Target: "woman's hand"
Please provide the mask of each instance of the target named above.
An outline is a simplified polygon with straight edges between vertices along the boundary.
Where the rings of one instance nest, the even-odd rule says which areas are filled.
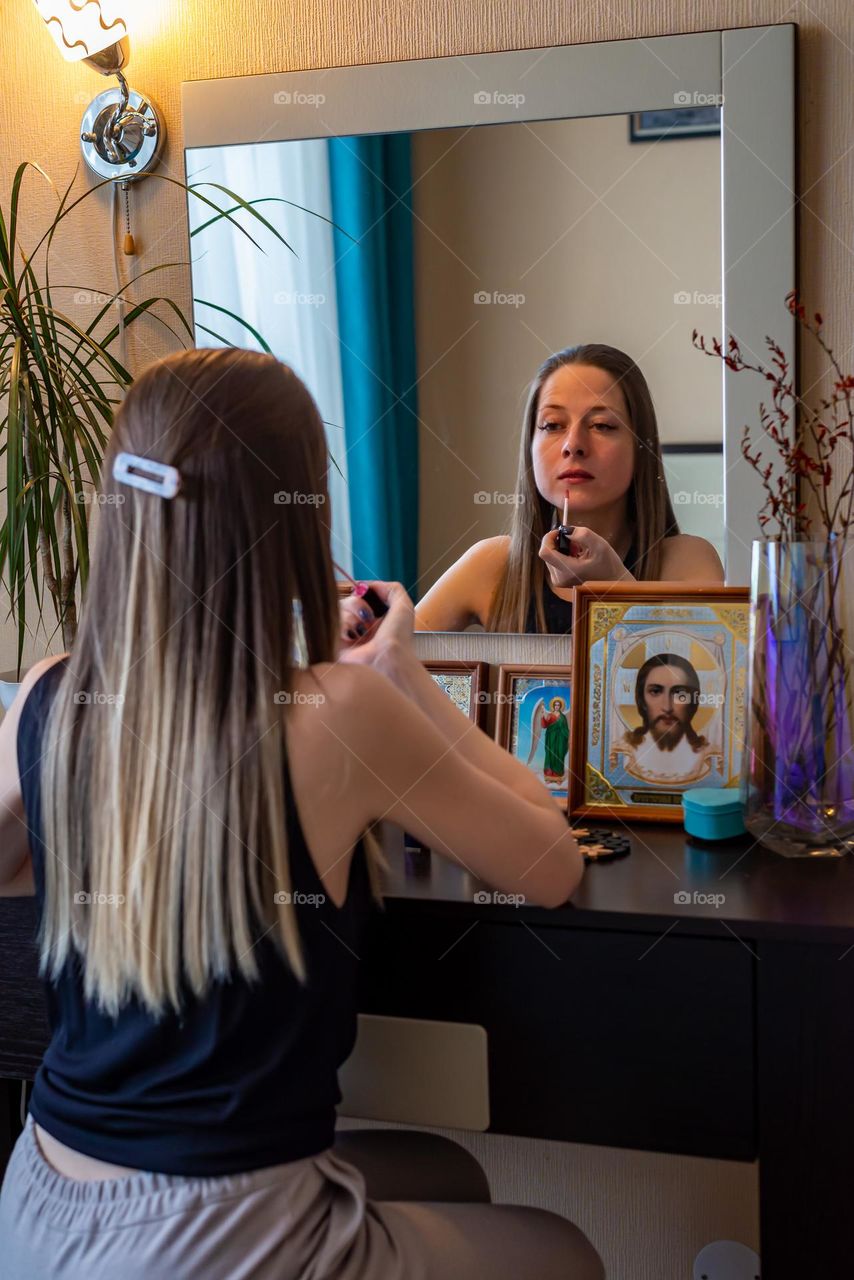
[[[339,598],[340,638],[342,652],[359,643],[373,627],[377,619],[368,604],[360,597],[352,594],[345,597]]]
[[[338,661],[368,664],[381,671],[394,681],[398,665],[414,656],[412,642],[414,623],[414,605],[404,587],[398,582],[372,581],[367,582],[388,606],[388,612],[378,620],[362,597],[351,595],[340,600],[341,632],[341,647]]]
[[[553,587],[573,587],[590,580],[636,581],[607,540],[588,528],[575,525],[570,540],[570,555],[565,555],[557,550],[558,528],[553,529],[543,538],[538,554],[546,564]]]

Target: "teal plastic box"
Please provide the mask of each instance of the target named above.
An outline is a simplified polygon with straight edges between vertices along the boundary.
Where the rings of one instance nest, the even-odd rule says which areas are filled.
[[[739,790],[734,788],[693,788],[683,793],[684,828],[688,834],[710,841],[726,839],[746,833]]]

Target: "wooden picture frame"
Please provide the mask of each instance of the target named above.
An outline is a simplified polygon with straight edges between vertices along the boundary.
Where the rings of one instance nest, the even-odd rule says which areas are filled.
[[[478,727],[482,727],[487,699],[488,665],[485,661],[463,660],[431,660],[422,660],[422,664],[439,686],[454,703]]]
[[[569,812],[571,816],[674,822],[683,821],[681,794],[690,787],[738,787],[744,739],[750,611],[749,588],[668,583],[612,583],[588,583],[575,590],[573,641],[574,688],[571,709]],[[648,666],[661,653],[672,661]]]
[[[572,666],[568,664],[500,664],[498,686],[495,698],[497,705],[495,740],[527,765],[561,805],[566,808],[568,791],[569,747],[569,713],[572,702]],[[565,739],[562,729],[553,731],[551,717],[562,713],[566,723]],[[562,710],[552,705],[561,697],[566,701]],[[560,758],[562,766],[560,783],[557,776],[556,762]]]

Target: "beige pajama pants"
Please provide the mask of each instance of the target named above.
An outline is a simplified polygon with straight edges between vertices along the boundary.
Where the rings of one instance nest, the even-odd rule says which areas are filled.
[[[335,1147],[314,1157],[243,1174],[209,1177],[140,1173],[99,1181],[80,1181],[64,1177],[45,1161],[30,1116],[10,1158],[0,1194],[0,1273],[4,1280],[472,1280],[603,1280],[605,1272],[593,1247],[572,1223],[545,1210],[490,1204],[487,1181],[476,1160],[456,1144],[433,1135],[397,1130],[349,1130],[339,1135]]]

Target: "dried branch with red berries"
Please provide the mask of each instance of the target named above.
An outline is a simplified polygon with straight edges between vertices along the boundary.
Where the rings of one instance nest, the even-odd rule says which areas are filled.
[[[750,427],[745,425],[741,444],[742,454],[760,476],[767,496],[758,518],[763,534],[787,540],[854,534],[854,375],[844,374],[822,331],[823,319],[818,311],[810,317],[794,291],[786,295],[786,308],[815,339],[829,361],[834,380],[832,394],[812,407],[795,391],[793,372],[781,346],[768,336],[765,340],[771,356],[768,364],[746,360],[736,339],[731,336],[726,348],[715,338],[708,350],[705,338],[693,330],[692,344],[707,355],[721,358],[732,371],[750,370],[760,375],[772,385],[770,404],[760,403],[761,439],[754,441]],[[835,498],[831,497],[830,485],[844,457],[845,480]],[[763,454],[769,441],[776,451],[780,466]],[[811,508],[819,513],[821,529],[814,532]]]

